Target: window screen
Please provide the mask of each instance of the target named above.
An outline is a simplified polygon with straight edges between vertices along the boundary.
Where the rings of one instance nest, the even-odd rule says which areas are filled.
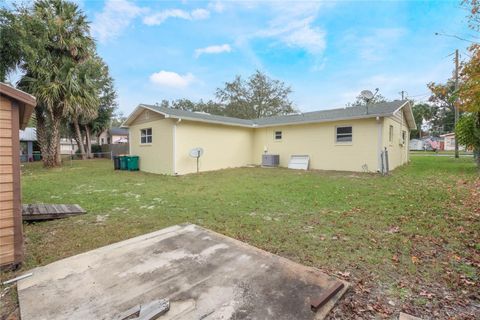
[[[344,127],[336,127],[336,142],[352,142],[352,138],[353,136],[352,132],[352,127],[350,126],[346,126]]]

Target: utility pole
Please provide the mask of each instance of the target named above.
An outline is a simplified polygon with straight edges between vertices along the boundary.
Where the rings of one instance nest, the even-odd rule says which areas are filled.
[[[457,94],[459,87],[459,53],[457,48],[455,51],[455,94]],[[459,118],[458,102],[458,98],[457,97],[454,102],[454,106],[455,120],[454,119],[455,129]],[[455,158],[459,158],[459,149],[458,140],[455,134]]]

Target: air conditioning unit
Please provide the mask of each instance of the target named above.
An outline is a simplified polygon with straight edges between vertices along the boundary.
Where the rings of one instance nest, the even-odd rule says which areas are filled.
[[[404,139],[400,138],[399,141],[399,145],[403,146],[405,143]]]
[[[275,167],[279,166],[279,155],[269,154],[263,154],[262,157],[262,166],[267,167]]]

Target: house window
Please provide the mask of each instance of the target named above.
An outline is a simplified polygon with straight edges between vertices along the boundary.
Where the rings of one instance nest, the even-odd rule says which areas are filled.
[[[277,140],[282,140],[282,131],[275,131],[274,135],[274,139]]]
[[[404,129],[402,132],[402,143],[405,143],[406,141],[406,132]]]
[[[104,142],[104,138],[101,138],[101,143],[103,146]]]
[[[152,143],[152,128],[149,128],[145,129],[141,129],[141,144],[145,144]]]
[[[393,142],[393,130],[394,132],[393,127],[391,124],[389,127],[389,141],[390,143]]]
[[[341,127],[336,127],[336,141],[337,143],[352,142],[353,133],[352,126],[343,126]]]

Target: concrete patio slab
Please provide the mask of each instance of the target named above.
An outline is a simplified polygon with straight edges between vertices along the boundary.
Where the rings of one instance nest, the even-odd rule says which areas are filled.
[[[22,320],[41,319],[124,319],[126,314],[139,306],[151,305],[162,299],[169,299],[170,309],[157,319],[173,319],[323,319],[348,288],[348,284],[316,312],[311,311],[310,302],[340,281],[325,274],[314,268],[307,267],[197,226],[188,224],[174,226],[74,256],[31,270],[34,275],[18,282],[18,293]]]

